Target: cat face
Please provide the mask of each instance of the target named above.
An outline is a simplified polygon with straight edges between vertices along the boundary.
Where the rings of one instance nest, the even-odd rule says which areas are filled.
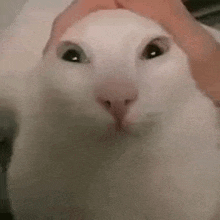
[[[91,14],[75,24],[67,30],[60,40],[58,45],[54,46],[45,56],[43,61],[46,69],[45,73],[51,81],[49,82],[57,91],[61,92],[70,103],[74,103],[73,111],[77,114],[78,109],[83,114],[100,120],[109,116],[103,108],[114,116],[113,109],[114,105],[113,102],[122,101],[119,109],[125,108],[123,117],[131,121],[142,121],[147,118],[146,116],[152,113],[158,114],[170,111],[175,108],[186,99],[192,86],[193,82],[190,76],[190,72],[186,54],[179,48],[168,33],[163,28],[153,21],[147,18],[141,17],[133,13],[126,10],[119,9],[117,10],[102,10]],[[131,105],[126,105],[126,103],[131,102]]]

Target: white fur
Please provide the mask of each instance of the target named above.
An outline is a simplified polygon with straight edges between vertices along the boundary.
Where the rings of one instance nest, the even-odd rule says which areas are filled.
[[[13,72],[7,80],[11,88],[9,93],[4,86],[0,91],[8,102],[17,110],[20,126],[20,132],[16,142],[9,172],[9,186],[12,206],[18,219],[71,219],[68,215],[78,208],[83,211],[83,220],[148,220],[211,220],[218,211],[220,187],[219,183],[220,159],[218,144],[217,112],[211,100],[200,92],[190,74],[187,57],[160,26],[151,20],[143,18],[125,10],[99,11],[86,17],[67,30],[61,41],[67,40],[79,43],[92,63],[86,64],[77,64],[64,62],[56,56],[56,48],[51,49],[31,71],[20,74]],[[130,108],[127,118],[134,123],[131,127],[132,134],[120,135],[107,129],[113,122],[111,116],[98,105],[93,96],[93,89],[97,81],[102,80],[103,76],[126,77],[134,81],[140,93],[138,101]],[[162,56],[149,60],[141,60],[140,55],[147,43],[153,38],[164,35],[170,39],[170,50]],[[73,219],[78,219],[76,210]],[[217,36],[217,31],[210,30]]]

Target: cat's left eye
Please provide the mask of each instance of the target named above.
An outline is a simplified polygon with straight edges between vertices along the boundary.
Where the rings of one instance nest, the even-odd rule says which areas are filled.
[[[146,59],[151,59],[161,55],[164,53],[163,49],[158,46],[159,45],[153,44],[149,44],[145,50],[145,54],[144,55]]]
[[[158,57],[162,55],[166,52],[167,52],[168,48],[168,44],[167,40],[164,39],[166,38],[157,38],[153,40],[149,43],[147,45],[144,50],[142,54],[142,59],[152,59]]]

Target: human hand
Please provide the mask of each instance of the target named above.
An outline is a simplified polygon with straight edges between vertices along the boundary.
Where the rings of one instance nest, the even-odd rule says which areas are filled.
[[[181,0],[118,0],[120,7],[127,9],[140,14],[140,15],[149,17],[156,21],[166,28],[168,32],[172,35],[177,44],[186,52],[189,58],[191,66],[192,74],[193,78],[198,82],[200,88],[208,94],[214,101],[217,107],[220,107],[220,101],[215,102],[220,99],[220,74],[219,76],[220,66],[219,58],[220,52],[220,44],[216,42],[214,38],[199,24],[187,10],[183,4],[184,0],[181,3]]]
[[[52,45],[56,45],[59,39],[64,33],[68,27],[69,27],[74,23],[78,21],[89,14],[89,13],[94,12],[101,9],[116,9],[117,7],[115,4],[114,0],[77,0],[79,1],[74,1],[62,12],[56,17],[52,25],[51,35],[44,49],[43,54],[45,54],[50,46]]]
[[[66,30],[69,27],[75,22],[76,22],[90,13],[96,11],[100,9],[113,9],[122,8],[130,10],[143,16],[149,17],[161,24],[171,35],[179,46],[190,56],[194,59],[201,58],[205,58],[209,52],[212,53],[213,48],[216,45],[213,42],[213,38],[204,30],[187,10],[182,2],[187,0],[121,0],[77,0],[79,1],[74,1],[61,13],[57,16],[53,23],[52,28],[50,39],[48,41],[43,53],[45,54],[48,49],[51,45],[55,46],[59,39],[63,34]],[[211,43],[214,46],[210,47]]]
[[[208,59],[216,49],[216,42],[214,38],[203,28],[189,12],[184,5],[183,2],[188,0],[125,0],[117,0],[121,7],[130,10],[143,16],[149,17],[156,21],[164,27],[170,34],[174,39],[177,44],[187,53],[191,60],[203,61]]]
[[[161,24],[173,37],[175,41],[188,55],[191,63],[192,75],[199,84],[201,89],[205,91],[209,91],[209,94],[218,100],[220,99],[220,93],[218,89],[220,86],[220,82],[218,78],[219,74],[219,57],[220,45],[215,40],[193,17],[187,10],[181,1],[182,0],[79,0],[78,2],[74,2],[66,9],[62,13],[58,15],[54,21],[51,33],[51,36],[44,51],[44,54],[51,45],[56,45],[60,37],[61,37],[68,27],[90,13],[102,9],[111,9],[124,8],[140,14],[151,18]],[[217,95],[213,93],[214,88],[217,92]]]
[[[171,18],[173,21],[175,13],[177,16],[181,8],[185,6],[181,3],[187,1],[185,0],[135,0],[117,0],[118,4],[119,5],[123,8],[130,10],[143,16],[145,16],[149,17],[154,20],[166,26],[167,22],[170,22]]]

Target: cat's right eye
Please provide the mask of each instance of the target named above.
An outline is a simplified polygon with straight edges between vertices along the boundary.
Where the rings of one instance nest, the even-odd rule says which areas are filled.
[[[66,61],[73,62],[81,63],[82,62],[81,53],[78,51],[74,49],[70,49],[68,50],[63,54],[62,59]]]
[[[88,59],[83,50],[79,45],[71,43],[72,42],[65,42],[58,48],[57,52],[57,56],[64,61],[68,62],[77,63],[87,63],[88,61]]]

